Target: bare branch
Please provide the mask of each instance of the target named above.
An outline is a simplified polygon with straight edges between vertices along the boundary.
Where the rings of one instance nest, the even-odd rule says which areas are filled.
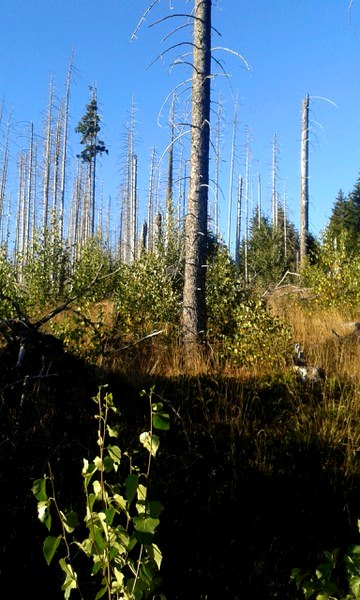
[[[176,17],[180,17],[192,19],[200,21],[202,21],[202,19],[192,14],[188,14],[184,13],[185,14],[179,13],[174,14],[168,15],[150,24],[149,27],[152,27],[157,25],[163,22],[168,19]],[[212,25],[211,29],[221,37],[222,37],[220,32],[214,27]]]
[[[99,275],[104,265],[101,265],[97,273],[89,285],[73,296],[65,302],[43,317],[33,324],[34,328],[38,329],[43,325],[50,320],[55,316],[66,309],[70,304],[85,294],[89,290],[93,287],[93,286],[99,279]]]
[[[231,49],[224,47],[214,47],[210,50],[213,52],[219,50],[225,51],[238,57],[243,62],[245,66],[248,71],[251,71],[251,68],[249,64],[243,56],[239,53]]]
[[[164,101],[158,113],[157,122],[157,123],[161,128],[162,126],[159,120],[162,115],[163,108],[164,108],[170,98],[178,88],[185,85],[190,82],[191,82],[191,78],[188,79],[184,81],[183,81],[175,86],[167,96]],[[189,89],[188,87],[183,90],[182,89],[181,94]]]
[[[156,336],[162,334],[164,330],[159,330],[151,333],[147,335],[140,339],[130,343],[127,345],[120,348],[111,350],[107,352],[104,353],[107,355],[109,355],[117,353],[130,348],[137,345],[142,342],[148,339]]]
[[[177,141],[183,137],[191,132],[191,129],[187,130],[186,130],[178,135],[166,148],[162,154],[158,162],[158,169],[160,165],[162,160],[168,151],[174,144]],[[191,127],[190,123],[189,126]]]
[[[179,31],[191,25],[189,24],[191,23],[184,23],[186,24],[181,25],[173,30],[167,34],[161,39],[161,43],[163,43],[168,39],[174,34]]]
[[[212,55],[212,60],[217,64],[222,71],[222,73],[226,78],[228,82],[233,99],[233,101],[235,101],[235,97],[236,95],[233,90],[233,87],[232,87],[229,74],[226,72],[223,66],[220,61],[219,61],[215,58]],[[215,77],[216,73],[212,76]]]
[[[180,42],[176,44],[172,46],[171,46],[165,50],[165,51],[160,54],[151,62],[147,68],[148,69],[156,62],[161,58],[163,58],[163,55],[180,46],[185,45],[190,45],[190,46],[194,47],[194,44],[191,42]]]
[[[309,98],[314,99],[319,99],[324,100],[328,102],[337,108],[338,108],[338,105],[336,103],[325,97],[319,96],[309,96]]]
[[[151,10],[159,0],[153,0],[141,17],[136,27],[131,36],[130,41],[132,41],[136,39],[136,35],[139,30],[146,19],[146,17]]]

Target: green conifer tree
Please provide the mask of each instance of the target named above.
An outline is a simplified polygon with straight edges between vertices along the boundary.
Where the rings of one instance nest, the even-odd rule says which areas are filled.
[[[108,150],[102,140],[98,136],[100,129],[100,117],[98,112],[97,95],[95,86],[90,88],[92,96],[90,102],[86,106],[86,111],[76,128],[74,132],[82,134],[80,142],[85,147],[78,156],[82,162],[88,165],[89,197],[90,229],[93,236],[95,232],[95,201],[96,179],[96,160],[98,155],[104,153],[108,154]]]
[[[358,251],[360,240],[360,178],[355,185],[353,191],[346,197],[341,189],[339,191],[334,203],[330,220],[325,232],[327,239],[331,241],[336,245],[342,235],[346,232],[346,240],[347,249],[350,254]]]

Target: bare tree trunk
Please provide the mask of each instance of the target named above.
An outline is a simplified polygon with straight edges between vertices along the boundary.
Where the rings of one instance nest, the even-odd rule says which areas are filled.
[[[60,112],[56,127],[56,131],[54,152],[53,175],[53,191],[52,214],[52,228],[57,217],[58,209],[59,183],[59,174],[60,152],[61,135],[62,123],[62,117]]]
[[[51,162],[52,125],[52,117],[53,95],[53,80],[51,79],[50,83],[49,96],[48,109],[46,121],[45,144],[44,154],[43,187],[42,214],[42,227],[44,242],[45,244],[45,233],[48,226],[49,218],[49,206],[50,184]]]
[[[175,102],[175,96],[173,95],[170,111],[170,138],[168,154],[167,188],[166,191],[166,214],[165,237],[165,248],[169,247],[173,241],[174,227],[174,218],[173,195],[174,148],[174,124]]]
[[[15,268],[19,282],[22,278],[23,253],[24,251],[24,220],[25,216],[24,212],[25,198],[25,174],[26,156],[22,151],[18,158],[18,196],[17,217],[16,226],[15,249],[14,247],[15,255]]]
[[[189,189],[185,230],[185,264],[183,298],[183,318],[184,340],[190,347],[206,338],[206,299],[205,295],[208,210],[209,156],[210,130],[210,87],[211,65],[211,0],[194,0],[193,61],[192,94],[192,116],[190,170],[190,185]]]
[[[0,183],[0,228],[3,232],[4,221],[3,223],[4,215],[5,199],[8,169],[9,159],[9,141],[10,119],[10,114],[9,117],[6,130],[4,152],[3,165],[2,167]]]
[[[27,260],[29,255],[29,251],[31,231],[31,217],[33,192],[32,185],[33,181],[34,139],[34,131],[33,122],[31,122],[30,127],[30,140],[28,156],[27,173],[27,187],[26,196],[25,211],[25,215],[24,248],[24,253]]]
[[[285,260],[287,257],[288,250],[287,247],[287,200],[286,181],[284,184],[283,210],[284,228],[283,227],[284,239],[284,252]]]
[[[236,145],[237,123],[237,110],[238,112],[237,100],[236,100],[234,108],[233,126],[232,143],[231,148],[230,171],[229,191],[228,208],[228,222],[227,245],[230,252],[231,249],[231,236],[232,214],[232,205],[233,187],[234,171],[235,153]]]
[[[135,260],[137,256],[137,248],[138,226],[138,205],[137,182],[137,155],[133,153],[131,167],[131,260]]]
[[[244,274],[245,280],[247,283],[249,279],[248,272],[248,250],[249,228],[249,213],[250,179],[250,138],[249,131],[247,131],[246,153],[245,164],[245,196],[244,219]]]
[[[155,147],[153,147],[151,153],[150,169],[149,184],[148,196],[147,219],[147,240],[146,247],[147,251],[151,251],[153,247],[152,245],[153,229],[153,207],[154,185],[155,161]]]
[[[217,237],[219,236],[219,185],[220,163],[220,152],[221,132],[222,106],[222,98],[220,93],[217,115],[215,133],[215,178],[214,184],[215,188],[214,193],[214,230]]]
[[[261,180],[261,176],[259,172],[258,177],[258,194],[257,213],[257,217],[258,227],[260,230],[261,220],[262,200]]]
[[[278,225],[278,202],[277,183],[278,161],[278,148],[277,137],[275,133],[273,137],[272,150],[272,224],[275,229]]]
[[[236,232],[235,255],[235,262],[238,267],[240,263],[241,251],[241,222],[242,200],[242,193],[243,181],[241,175],[239,175],[238,180],[238,185],[237,208]]]
[[[309,227],[308,218],[308,166],[309,126],[309,95],[307,95],[302,103],[302,122],[301,145],[301,178],[300,201],[300,269],[304,268],[308,247],[308,233]]]
[[[178,248],[182,251],[183,232],[184,226],[184,220],[186,201],[186,165],[183,158],[184,152],[182,146],[180,153],[179,161],[178,166],[178,173],[177,180],[178,184],[177,201],[177,238]]]
[[[70,92],[71,77],[73,58],[73,51],[72,51],[69,64],[67,76],[65,98],[63,108],[63,128],[62,151],[62,156],[60,180],[60,198],[59,221],[59,228],[60,240],[63,240],[64,232],[64,222],[65,200],[66,172],[67,151],[68,133],[69,110]]]
[[[135,221],[137,212],[136,183],[134,179],[136,175],[137,165],[137,161],[134,149],[134,135],[135,107],[133,99],[130,112],[130,120],[127,131],[126,165],[124,194],[125,212],[124,250],[124,263],[129,264],[135,259],[136,237],[135,233],[136,225]]]

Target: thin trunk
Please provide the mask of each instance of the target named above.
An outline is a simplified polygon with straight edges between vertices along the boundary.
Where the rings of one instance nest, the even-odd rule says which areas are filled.
[[[15,246],[14,250],[15,254],[15,269],[21,282],[21,275],[23,259],[23,242],[24,220],[24,208],[25,200],[24,202],[25,179],[25,157],[23,152],[20,152],[18,159],[18,188],[17,211],[16,229],[15,242]]]
[[[277,182],[278,158],[278,148],[277,137],[275,133],[273,137],[272,150],[272,224],[274,228],[277,228],[278,222],[278,205]]]
[[[38,145],[36,141],[33,146],[33,151],[32,182],[32,199],[31,208],[32,212],[31,215],[32,221],[30,235],[30,250],[31,256],[33,253],[33,249],[35,240],[35,236],[37,227],[37,221],[38,217],[37,212],[37,175],[36,177],[37,169],[37,161]]]
[[[33,176],[34,138],[34,133],[33,122],[31,122],[30,127],[30,141],[28,154],[27,175],[26,207],[25,218],[24,246],[24,252],[27,259],[29,255],[30,238],[31,234],[31,222],[33,190],[32,188]]]
[[[155,147],[153,147],[151,153],[150,169],[149,184],[148,196],[147,219],[147,223],[148,227],[147,232],[147,243],[146,247],[147,251],[151,251],[152,249],[153,222],[153,207],[154,185],[155,161]]]
[[[300,204],[300,270],[305,266],[305,264],[307,254],[309,222],[308,207],[308,168],[309,126],[309,96],[308,94],[302,103],[302,122],[301,145],[301,167],[300,171],[301,175]]]
[[[206,263],[208,212],[209,156],[210,130],[210,94],[211,58],[211,0],[194,0],[193,63],[192,92],[192,116],[190,170],[190,182],[185,230],[185,263],[183,301],[183,317],[184,339],[191,347],[206,338],[206,299],[205,295],[206,277]],[[186,356],[190,360],[190,353]]]
[[[220,92],[220,94],[217,115],[215,131],[215,178],[214,186],[215,184],[214,201],[214,230],[217,237],[219,236],[219,185],[220,163],[220,153],[221,131],[222,109],[223,111],[222,102],[222,97]]]
[[[258,177],[258,196],[257,211],[257,215],[258,227],[260,230],[261,222],[261,217],[262,203],[262,199],[261,180],[261,176],[259,172]]]
[[[59,228],[60,240],[62,240],[64,235],[64,223],[65,201],[66,173],[67,150],[68,138],[69,105],[70,97],[70,92],[71,78],[73,59],[74,52],[72,50],[67,74],[65,98],[63,108],[63,127],[62,150],[62,157],[60,179],[60,198],[59,221]]]
[[[227,245],[230,252],[231,244],[231,230],[232,220],[233,188],[234,171],[235,155],[236,144],[237,126],[237,115],[238,107],[236,99],[234,109],[233,126],[231,150],[230,167],[229,194],[228,203],[228,222],[227,241]]]
[[[284,236],[284,251],[285,261],[287,258],[287,208],[287,198],[286,183],[284,183],[284,191],[283,206],[284,232],[283,230]]]
[[[248,250],[249,228],[249,207],[250,185],[250,141],[249,130],[247,133],[246,154],[245,165],[245,196],[244,219],[244,274],[245,280],[247,283],[249,278],[248,273]]]
[[[131,260],[135,260],[137,253],[137,234],[138,212],[137,184],[137,157],[134,153],[132,157],[131,180]]]
[[[174,123],[175,101],[175,96],[173,96],[170,111],[170,138],[168,154],[167,188],[166,189],[166,218],[165,247],[168,248],[173,238],[174,219],[173,208],[173,181],[174,159]]]
[[[134,258],[135,247],[134,230],[135,225],[134,222],[135,211],[134,200],[134,132],[135,112],[134,99],[132,102],[130,113],[130,119],[128,127],[127,136],[126,161],[125,187],[124,191],[125,211],[124,253],[124,261],[127,265],[132,262]]]
[[[53,96],[53,81],[51,78],[50,84],[48,109],[46,123],[44,159],[42,206],[42,227],[44,243],[46,239],[45,233],[49,222],[49,203],[50,189],[51,167],[51,157],[52,135],[52,118]]]
[[[55,142],[54,152],[53,169],[52,209],[52,214],[51,218],[52,222],[52,229],[58,215],[58,208],[59,186],[59,166],[60,160],[61,142],[61,138],[62,122],[61,115],[60,113],[56,127]]]
[[[1,173],[0,186],[0,228],[3,232],[3,222],[5,202],[6,190],[7,179],[9,159],[9,142],[10,120],[10,114],[8,120],[6,131],[5,140],[4,153],[3,164]]]
[[[236,231],[235,256],[235,262],[238,267],[240,263],[241,251],[241,222],[242,200],[242,193],[243,181],[241,175],[239,175],[238,180],[237,210]]]

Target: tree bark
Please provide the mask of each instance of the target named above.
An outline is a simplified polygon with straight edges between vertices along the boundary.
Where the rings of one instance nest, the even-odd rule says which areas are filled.
[[[211,64],[211,0],[194,0],[193,59],[191,148],[190,163],[190,179],[185,230],[185,264],[183,298],[183,321],[184,341],[190,347],[206,339],[206,301],[205,296],[208,207],[209,159],[210,125],[210,86]]]
[[[307,254],[308,238],[308,231],[309,227],[308,222],[308,153],[309,137],[308,133],[309,129],[309,96],[307,95],[302,103],[302,124],[301,147],[301,179],[300,202],[300,270],[305,266],[305,259]]]

